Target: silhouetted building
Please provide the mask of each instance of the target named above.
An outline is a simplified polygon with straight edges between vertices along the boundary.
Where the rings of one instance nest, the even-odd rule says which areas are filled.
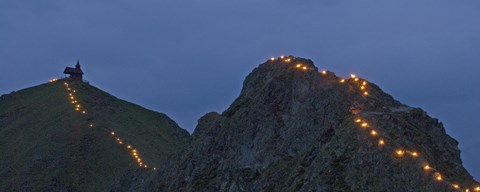
[[[65,68],[64,73],[64,74],[68,74],[70,79],[75,80],[82,81],[83,79],[83,70],[82,72],[81,67],[78,60],[77,61],[77,65],[76,63],[75,68],[67,67]]]

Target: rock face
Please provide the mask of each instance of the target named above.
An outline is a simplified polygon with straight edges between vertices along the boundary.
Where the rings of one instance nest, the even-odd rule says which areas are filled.
[[[331,72],[319,72],[311,60],[290,57],[266,61],[248,75],[240,95],[228,109],[221,114],[209,113],[201,118],[193,134],[193,140],[189,148],[175,160],[176,164],[166,174],[166,178],[159,189],[163,191],[454,191],[455,184],[464,189],[468,187],[471,192],[477,183],[462,166],[457,141],[446,134],[442,124],[429,116],[419,108],[412,108],[398,102],[375,85],[361,79],[351,78],[342,80]],[[426,164],[430,169],[423,170]]]

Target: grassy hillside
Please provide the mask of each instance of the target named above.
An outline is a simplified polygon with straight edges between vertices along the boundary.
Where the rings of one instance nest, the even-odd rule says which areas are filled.
[[[76,112],[63,81],[59,81],[52,83],[44,84],[6,95],[0,99],[0,151],[2,155],[0,159],[0,191],[40,191],[94,191],[119,190],[118,186],[130,188],[129,183],[139,182],[138,174],[156,175],[159,169],[155,170],[150,168],[157,167],[161,168],[167,158],[177,151],[183,150],[190,141],[190,135],[164,114],[151,111],[141,107],[116,98],[88,84],[69,82],[70,88],[75,91],[75,99],[87,113]],[[149,165],[149,168],[141,168],[124,143],[129,143],[133,148],[137,149],[144,163]],[[123,141],[122,146],[115,139],[118,135]],[[109,131],[115,131],[115,137],[111,136]],[[93,124],[93,129],[88,125]]]

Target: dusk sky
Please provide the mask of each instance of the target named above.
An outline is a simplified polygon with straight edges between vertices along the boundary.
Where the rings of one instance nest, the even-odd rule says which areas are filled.
[[[319,69],[326,69],[346,78],[351,72],[374,83],[403,103],[415,107],[420,107],[444,123],[448,134],[459,141],[464,165],[476,179],[480,180],[480,81],[480,0],[454,0],[309,0],[301,1],[273,0],[206,0],[202,1],[182,0],[87,0],[81,1],[59,0],[0,0],[0,95],[44,83],[55,77],[61,77],[64,68],[75,64],[79,58],[86,77],[91,84],[120,98],[166,114],[190,132],[194,130],[198,118],[210,111],[223,112],[239,94],[245,76],[258,65],[272,56],[291,55],[312,59]]]

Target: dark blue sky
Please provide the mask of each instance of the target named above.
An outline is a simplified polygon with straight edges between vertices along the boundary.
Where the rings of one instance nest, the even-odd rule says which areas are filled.
[[[202,1],[182,0],[87,0],[81,1],[59,0],[42,1],[34,0],[1,0],[0,5],[0,93],[6,93],[39,84],[61,75],[65,66],[73,66],[79,58],[88,79],[92,84],[118,97],[167,114],[189,131],[193,130],[199,117],[210,111],[223,112],[239,94],[243,79],[255,67],[269,57],[285,54],[311,58],[319,68],[331,70],[344,77],[353,72],[377,84],[403,103],[426,110],[432,116],[438,118],[445,124],[448,133],[460,142],[464,164],[476,178],[480,180],[480,124],[479,120],[480,98],[480,0],[398,0],[394,1],[352,0],[307,0],[303,1],[271,0],[206,0]]]

